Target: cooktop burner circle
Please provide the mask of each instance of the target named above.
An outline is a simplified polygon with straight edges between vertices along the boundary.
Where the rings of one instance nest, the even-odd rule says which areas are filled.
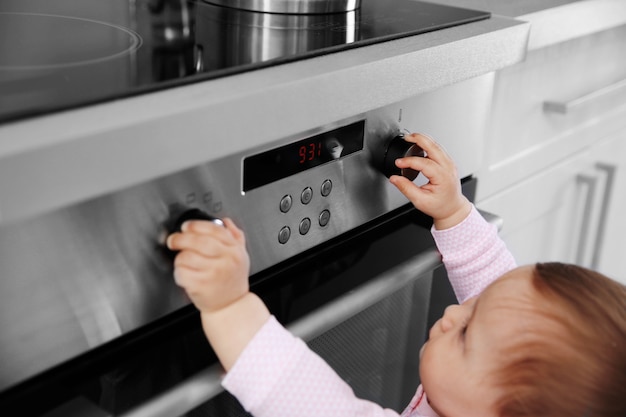
[[[124,27],[100,21],[82,18],[48,14],[5,12],[0,12],[0,25],[2,36],[0,36],[0,70],[17,70],[44,69],[91,64],[113,59],[127,55],[141,46],[143,40],[136,32]]]

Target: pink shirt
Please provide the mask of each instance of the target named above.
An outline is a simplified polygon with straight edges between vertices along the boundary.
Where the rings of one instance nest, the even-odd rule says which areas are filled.
[[[247,411],[257,417],[382,417],[399,416],[396,411],[383,408],[375,403],[357,398],[348,384],[341,379],[325,361],[307,347],[303,341],[294,337],[272,316],[246,347],[231,370],[222,381],[223,387],[236,397]],[[474,207],[468,217],[458,225],[446,230],[431,230],[456,295],[460,302],[477,295],[493,281],[516,266],[514,259],[498,235],[496,227],[486,222]],[[428,404],[424,391],[421,385],[401,417],[438,417]]]

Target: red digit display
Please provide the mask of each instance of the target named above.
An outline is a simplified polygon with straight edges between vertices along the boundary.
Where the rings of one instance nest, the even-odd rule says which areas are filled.
[[[299,163],[302,164],[306,161],[306,157],[307,151],[306,146],[300,146],[299,149],[299,157],[300,155]]]
[[[312,161],[315,157],[316,152],[315,154],[316,147],[315,143],[309,143],[308,161]]]
[[[244,158],[244,168],[243,191],[248,191],[289,176],[344,157],[363,149],[365,121],[361,120],[351,124],[329,131],[251,156]]]
[[[298,150],[299,160],[299,164],[304,164],[305,162],[309,162],[313,161],[317,158],[321,157],[322,153],[322,142],[311,142],[307,144],[299,146]]]

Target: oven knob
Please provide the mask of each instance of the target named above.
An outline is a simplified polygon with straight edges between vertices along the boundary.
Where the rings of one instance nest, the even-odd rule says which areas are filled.
[[[185,221],[190,220],[205,220],[210,221],[220,226],[224,226],[224,223],[220,219],[213,216],[199,209],[190,209],[184,212],[177,218],[172,231],[180,231],[182,225]]]
[[[403,135],[397,135],[389,143],[386,150],[383,163],[383,172],[385,176],[389,177],[392,175],[401,175],[413,181],[420,172],[409,168],[400,169],[395,164],[395,160],[402,157],[417,156],[423,157],[426,155],[423,149],[414,143],[408,142],[405,140]]]

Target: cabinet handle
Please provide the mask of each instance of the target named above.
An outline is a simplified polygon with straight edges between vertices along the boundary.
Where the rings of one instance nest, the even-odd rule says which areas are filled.
[[[598,170],[606,172],[606,179],[599,217],[598,226],[594,248],[592,256],[591,267],[593,269],[597,269],[601,252],[609,207],[610,207],[610,202],[613,191],[614,182],[617,166],[613,164],[598,162],[595,166]]]
[[[592,92],[572,100],[568,101],[544,101],[543,106],[544,111],[550,113],[567,114],[568,112],[602,98],[618,92],[620,90],[626,88],[626,79],[624,79],[615,83]]]
[[[575,261],[576,265],[584,266],[584,256],[591,219],[591,214],[597,183],[597,178],[591,176],[579,174],[577,178],[578,183],[587,186],[587,195],[585,201],[578,244]]]

